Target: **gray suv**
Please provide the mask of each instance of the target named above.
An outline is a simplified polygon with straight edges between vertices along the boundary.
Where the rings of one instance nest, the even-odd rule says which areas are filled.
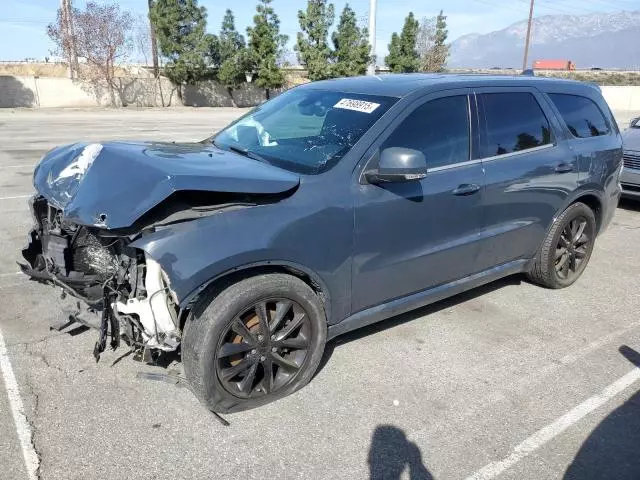
[[[622,190],[622,196],[640,200],[640,117],[632,120],[628,129],[623,132],[624,152],[624,167],[620,179]]]
[[[192,390],[208,408],[223,413],[259,406],[292,393],[310,381],[321,360],[326,342],[334,337],[512,274],[525,273],[533,281],[551,289],[571,286],[586,268],[597,236],[610,222],[620,195],[619,177],[622,165],[622,137],[598,88],[583,83],[527,77],[443,75],[391,75],[326,81],[299,86],[258,107],[212,137],[199,143],[113,142],[68,145],[54,149],[43,158],[34,172],[35,195],[31,202],[35,224],[24,252],[23,271],[34,280],[60,287],[73,298],[73,318],[100,329],[94,352],[97,360],[109,341],[113,349],[123,341],[149,361],[159,352],[180,351]],[[77,298],[87,307],[79,311]]]

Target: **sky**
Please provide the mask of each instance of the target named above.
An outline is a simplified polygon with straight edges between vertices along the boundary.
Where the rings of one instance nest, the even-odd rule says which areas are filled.
[[[486,33],[504,28],[516,22],[528,18],[529,0],[378,0],[376,53],[380,63],[386,52],[392,32],[401,30],[405,16],[412,10],[417,18],[435,16],[442,8],[447,18],[450,41],[470,33]],[[55,20],[59,0],[0,0],[0,61],[34,58],[39,60],[49,55],[53,47],[46,34],[46,25]],[[640,9],[640,0],[536,0],[534,16],[561,14],[586,14],[596,12],[609,12]],[[247,26],[251,24],[256,4],[256,0],[200,0],[200,4],[206,6],[208,13],[208,31],[217,33],[226,8],[232,8],[236,17],[236,26],[244,35]],[[298,28],[297,11],[306,7],[306,0],[273,0],[272,4],[281,21],[281,32],[290,36],[290,48],[292,48]],[[112,0],[139,17],[145,16],[147,0]],[[349,4],[362,19],[367,18],[370,0],[349,0]],[[333,0],[337,12],[341,12],[347,0]],[[74,5],[82,7],[86,0],[74,0]]]

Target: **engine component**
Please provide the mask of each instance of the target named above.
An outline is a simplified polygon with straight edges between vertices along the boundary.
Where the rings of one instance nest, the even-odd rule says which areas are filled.
[[[84,228],[79,231],[74,241],[72,261],[74,270],[90,275],[95,275],[97,282],[103,282],[115,275],[118,269],[118,263],[113,251],[109,250],[109,244],[105,245],[105,240],[101,240],[97,235]],[[111,244],[116,243],[111,240]]]
[[[142,333],[145,344],[149,347],[169,351],[175,350],[180,342],[180,333],[174,307],[170,306],[172,301],[168,293],[170,289],[164,280],[162,270],[159,264],[147,256],[145,282],[146,296],[142,298],[130,298],[124,302],[114,302],[110,306],[119,313],[125,315],[135,315],[144,329]]]

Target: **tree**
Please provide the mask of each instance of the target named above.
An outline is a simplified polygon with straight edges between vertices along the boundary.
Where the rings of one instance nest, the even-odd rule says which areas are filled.
[[[272,0],[259,0],[256,10],[256,14],[253,18],[254,26],[247,28],[248,38],[248,59],[251,71],[257,76],[255,83],[266,91],[267,99],[270,95],[270,89],[281,87],[284,83],[284,75],[279,67],[278,62],[282,57],[285,46],[288,40],[288,36],[280,34],[280,20],[270,5]]]
[[[389,54],[384,59],[385,63],[390,69],[393,73],[400,71],[401,66],[400,61],[401,53],[400,38],[396,31],[392,33],[390,44],[389,42],[388,47]]]
[[[416,50],[420,59],[420,69],[423,71],[429,71],[429,68],[425,67],[426,59],[429,55],[434,45],[436,17],[423,17],[420,23],[417,36],[416,45]]]
[[[327,4],[327,0],[308,0],[306,12],[298,10],[298,17],[301,30],[297,35],[297,42],[295,49],[298,53],[298,59],[308,70],[308,78],[312,81],[327,79],[332,77],[332,67],[330,63],[332,52],[328,40],[329,29],[334,21],[334,4]]]
[[[357,18],[355,12],[346,4],[340,16],[339,22],[336,30],[332,36],[334,47],[334,57],[335,61],[334,70],[334,76],[348,76],[363,75],[366,71],[367,67],[371,62],[371,47],[368,41],[368,30],[359,28]]]
[[[224,16],[219,37],[219,49],[220,61],[223,62],[236,56],[238,52],[245,48],[245,38],[236,30],[235,23],[235,19],[233,13],[230,9],[227,9]]]
[[[86,4],[84,11],[73,7],[70,12],[74,26],[73,37],[69,38],[68,30],[65,30],[65,13],[59,9],[56,22],[47,26],[47,34],[55,44],[59,52],[69,51],[69,41],[73,44],[78,56],[85,59],[88,65],[81,74],[82,78],[93,81],[96,86],[103,81],[109,93],[112,105],[116,104],[115,92],[117,88],[115,80],[115,66],[117,62],[127,57],[131,51],[133,43],[131,34],[134,21],[132,15],[127,11],[122,11],[117,4],[102,5],[91,1]]]
[[[419,26],[419,22],[414,17],[414,15],[411,11],[406,19],[400,36],[394,32],[389,45],[389,55],[385,58],[385,62],[392,72],[397,73],[404,73],[417,71],[419,67],[419,58],[416,49],[416,43]]]
[[[223,20],[219,38],[219,55],[221,64],[218,73],[218,81],[227,88],[232,101],[235,107],[235,101],[233,97],[233,90],[238,88],[245,82],[247,69],[247,59],[245,41],[244,37],[236,30],[234,16],[231,10],[227,9]]]
[[[420,24],[417,40],[417,49],[420,59],[420,70],[427,72],[439,72],[443,71],[449,51],[449,46],[445,44],[448,34],[446,27],[446,18],[441,10],[439,16],[428,18],[423,18]]]
[[[141,14],[136,18],[133,30],[133,39],[136,52],[145,65],[148,65],[150,57],[152,58],[151,35],[151,30],[148,15],[143,15]],[[155,69],[154,71],[154,77],[155,75]]]
[[[155,0],[150,13],[161,53],[168,60],[165,66],[165,73],[176,84],[192,84],[208,75],[210,67],[218,64],[219,60],[217,37],[206,33],[206,8],[198,6],[197,0]],[[182,89],[178,89],[180,96]]]
[[[448,37],[448,33],[446,19],[447,17],[443,15],[442,9],[436,19],[434,49],[433,55],[435,68],[434,71],[443,71],[449,54],[449,46],[445,43]]]

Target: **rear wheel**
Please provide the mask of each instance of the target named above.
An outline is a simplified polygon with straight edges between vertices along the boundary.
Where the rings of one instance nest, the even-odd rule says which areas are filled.
[[[249,278],[229,286],[222,291],[210,290],[186,322],[183,344],[183,357],[187,378],[197,396],[211,410],[222,413],[245,410],[262,405],[283,397],[299,389],[311,379],[321,359],[326,339],[326,319],[318,298],[311,288],[298,278],[282,274],[270,274]]]
[[[593,249],[596,233],[596,223],[593,211],[585,204],[578,202],[568,207],[558,218],[548,233],[528,273],[528,277],[533,281],[549,288],[563,288],[572,284],[580,277],[587,265]]]

